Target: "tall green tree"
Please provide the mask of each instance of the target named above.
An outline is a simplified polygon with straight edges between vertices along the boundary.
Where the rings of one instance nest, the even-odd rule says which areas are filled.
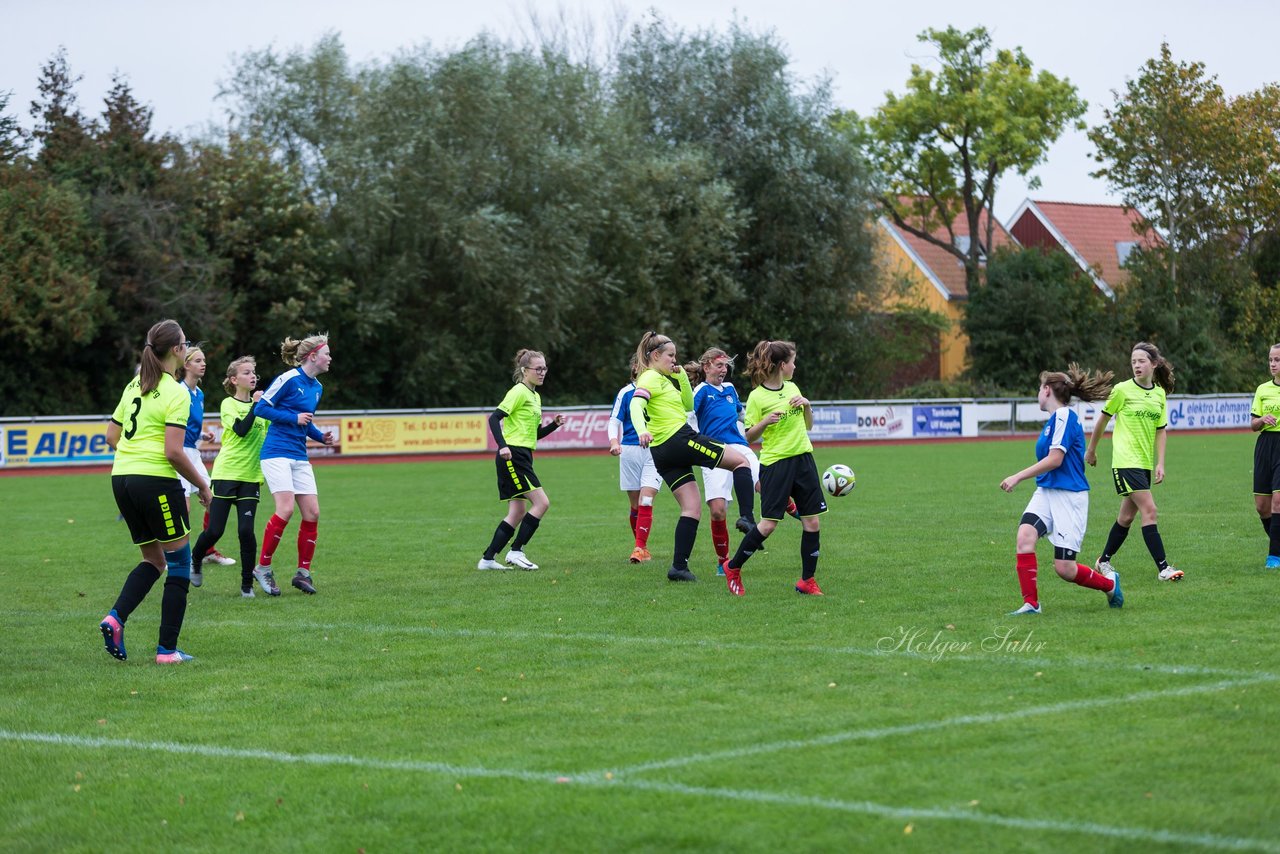
[[[61,47],[42,67],[37,86],[39,97],[30,104],[29,112],[34,121],[31,137],[36,147],[36,161],[45,172],[55,179],[68,178],[80,181],[91,168],[93,125],[80,110],[75,87],[82,77],[72,71],[65,48]]]
[[[1037,72],[1021,48],[995,50],[985,26],[966,31],[952,27],[926,30],[917,38],[937,49],[937,70],[913,63],[905,94],[886,93],[886,101],[867,121],[873,157],[883,177],[878,200],[898,227],[949,252],[963,264],[970,290],[980,282],[983,258],[993,250],[994,203],[1001,178],[1010,172],[1025,177],[1044,159],[1050,146],[1070,124],[1082,117],[1087,106],[1069,81],[1042,70]],[[969,240],[959,241],[952,223],[963,220]],[[933,235],[942,228],[945,239]]]
[[[1222,233],[1229,223],[1224,164],[1239,152],[1238,138],[1234,134],[1226,98],[1215,77],[1208,74],[1203,63],[1176,62],[1167,43],[1163,43],[1158,57],[1146,61],[1136,79],[1127,81],[1123,93],[1114,93],[1115,103],[1104,111],[1104,122],[1088,132],[1096,149],[1095,160],[1104,165],[1092,175],[1104,179],[1128,206],[1138,210],[1166,237],[1170,252],[1168,271],[1176,282],[1179,256],[1186,250]]]
[[[88,363],[81,357],[101,329],[105,311],[105,296],[98,287],[93,261],[99,249],[85,199],[71,187],[43,180],[41,175],[20,164],[0,164],[0,415],[30,415],[101,411]]]
[[[615,86],[618,104],[638,122],[646,142],[660,150],[702,153],[714,164],[717,178],[731,188],[733,204],[743,223],[737,232],[731,285],[717,286],[713,277],[700,279],[718,290],[684,303],[675,293],[685,282],[671,282],[659,299],[705,329],[693,329],[689,345],[700,352],[703,341],[744,353],[761,338],[792,338],[803,348],[805,387],[811,394],[830,395],[854,394],[872,361],[868,336],[858,334],[863,317],[858,297],[874,288],[869,229],[870,175],[856,134],[830,119],[835,111],[827,81],[803,90],[790,75],[788,57],[772,34],[753,33],[735,24],[725,33],[685,33],[656,18],[635,29],[620,49]]]
[[[10,163],[26,151],[26,141],[25,134],[16,116],[11,115],[7,112],[12,91],[0,91],[0,164]]]

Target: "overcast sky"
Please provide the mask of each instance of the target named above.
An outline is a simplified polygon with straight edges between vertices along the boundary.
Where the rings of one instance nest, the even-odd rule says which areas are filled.
[[[1217,3],[1166,0],[1163,4],[1110,2],[1036,3],[993,0],[971,4],[925,0],[871,4],[828,0],[667,0],[588,4],[550,0],[358,0],[230,0],[200,4],[175,0],[0,0],[0,91],[12,91],[9,110],[30,125],[27,113],[41,65],[65,45],[73,71],[84,76],[77,90],[83,111],[97,115],[114,71],[127,76],[138,99],[154,108],[154,128],[186,134],[221,116],[217,82],[228,77],[232,56],[251,49],[309,47],[326,31],[337,31],[354,62],[381,60],[402,48],[428,43],[439,50],[460,45],[482,31],[517,38],[531,15],[607,18],[619,7],[634,24],[651,8],[680,27],[725,29],[735,16],[754,31],[772,30],[789,51],[795,75],[802,80],[831,76],[837,105],[868,115],[882,102],[886,90],[901,92],[913,62],[928,62],[930,51],[915,38],[925,28],[988,26],[998,47],[1021,46],[1036,67],[1070,79],[1090,105],[1085,121],[1095,125],[1114,96],[1167,39],[1177,60],[1203,62],[1229,94],[1240,94],[1280,79],[1271,60],[1280,23],[1280,3],[1257,0],[1221,0]],[[1070,131],[1054,146],[1039,173],[1043,186],[1031,195],[1044,201],[1115,202],[1102,183],[1089,177],[1091,147],[1082,132]],[[1009,177],[999,190],[996,213],[1006,219],[1028,193],[1024,183]]]

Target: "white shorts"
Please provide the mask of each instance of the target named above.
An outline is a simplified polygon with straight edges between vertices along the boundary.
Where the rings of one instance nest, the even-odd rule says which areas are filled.
[[[198,449],[184,446],[183,450],[187,457],[196,466],[197,470],[205,474],[204,486],[210,483],[208,477],[208,472]],[[179,479],[184,490],[186,496],[190,496],[199,492],[199,487],[191,483],[179,475]]]
[[[662,482],[652,458],[650,450],[637,445],[621,445],[620,464],[620,490],[625,491],[637,491],[644,488],[660,489]]]
[[[703,480],[704,500],[708,502],[714,499],[722,499],[730,503],[733,499],[733,470],[718,468],[700,468]],[[741,444],[726,445],[726,450],[732,449],[746,457],[751,467],[753,483],[759,483],[760,467],[759,459],[749,446]]]
[[[1089,492],[1037,487],[1024,512],[1033,514],[1043,520],[1048,530],[1047,537],[1053,546],[1080,552],[1087,524]]]
[[[269,491],[273,494],[280,492],[291,492],[297,495],[317,495],[317,490],[312,466],[308,460],[296,460],[288,458],[271,458],[261,460],[262,473]]]

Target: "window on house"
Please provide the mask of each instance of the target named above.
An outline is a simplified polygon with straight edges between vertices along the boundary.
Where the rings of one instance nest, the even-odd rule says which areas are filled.
[[[971,237],[968,235],[954,235],[953,244],[961,253],[968,254],[971,243]],[[979,250],[979,258],[985,260],[985,253]]]
[[[1137,241],[1121,241],[1116,243],[1116,249],[1119,266],[1124,266],[1133,250],[1139,245]]]

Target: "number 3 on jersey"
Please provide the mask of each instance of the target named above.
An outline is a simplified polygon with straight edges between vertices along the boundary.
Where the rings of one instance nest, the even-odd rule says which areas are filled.
[[[142,401],[141,397],[135,397],[132,402],[132,410],[129,417],[129,423],[127,428],[124,432],[124,438],[131,440],[135,434],[138,428],[137,417],[140,411]]]

